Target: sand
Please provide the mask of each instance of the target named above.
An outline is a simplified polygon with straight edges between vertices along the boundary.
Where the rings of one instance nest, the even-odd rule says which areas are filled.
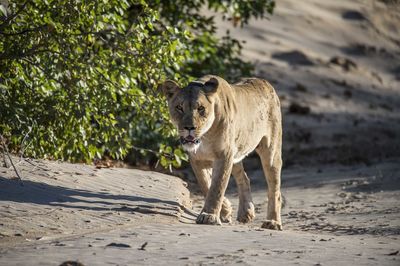
[[[270,81],[276,89],[282,102],[284,118],[284,167],[282,175],[282,190],[287,202],[282,213],[284,231],[280,232],[261,229],[260,225],[266,214],[266,186],[258,159],[251,155],[244,162],[252,183],[253,198],[256,206],[256,220],[246,226],[236,223],[219,226],[195,225],[194,220],[203,203],[190,169],[175,172],[181,179],[174,176],[132,169],[97,169],[92,166],[33,160],[23,160],[17,164],[25,184],[22,188],[14,178],[15,174],[11,168],[0,166],[0,265],[58,265],[65,261],[79,261],[85,265],[204,265],[208,264],[249,265],[399,265],[400,255],[400,61],[400,4],[387,5],[382,1],[309,0],[305,1],[278,0],[274,15],[267,20],[254,20],[244,28],[233,28],[228,21],[217,21],[221,34],[228,28],[234,37],[244,40],[243,58],[256,64],[256,75]],[[226,193],[237,211],[237,191],[232,179]]]
[[[398,265],[399,237],[400,230],[399,189],[400,159],[393,160],[368,167],[363,165],[326,167],[322,170],[314,167],[293,167],[283,172],[283,193],[286,199],[286,205],[283,210],[284,232],[260,229],[266,208],[266,192],[262,174],[259,170],[251,172],[253,195],[257,215],[253,224],[241,225],[236,222],[219,226],[196,225],[194,220],[204,200],[192,190],[193,210],[185,183],[176,177],[131,169],[97,169],[89,166],[41,161],[32,162],[47,170],[35,169],[32,173],[32,165],[23,162],[18,165],[24,180],[24,187],[12,179],[13,171],[5,167],[0,168],[1,178],[0,185],[0,265],[58,265],[65,261],[78,261],[86,265],[191,265],[216,264],[259,265],[267,262],[273,265],[336,265],[340,264],[373,265]],[[231,184],[227,193],[237,211],[237,197],[235,187]]]
[[[178,178],[154,172],[120,168],[97,169],[93,166],[55,162],[32,160],[21,160],[14,157],[18,169],[23,179],[23,187],[15,178],[15,174],[12,168],[0,167],[0,248],[17,245],[38,240],[51,239],[74,235],[80,235],[134,225],[151,222],[167,222],[178,221],[184,212],[190,212],[191,205],[190,194],[186,188],[185,183]]]

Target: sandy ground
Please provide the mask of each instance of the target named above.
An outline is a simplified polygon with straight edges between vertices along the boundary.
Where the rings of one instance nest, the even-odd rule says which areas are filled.
[[[25,162],[18,164],[25,181],[22,188],[16,180],[10,180],[14,172],[10,169],[1,167],[0,196],[0,265],[54,265],[58,265],[65,261],[79,261],[85,265],[192,265],[215,264],[259,265],[267,262],[272,265],[336,265],[340,263],[362,265],[398,265],[400,245],[400,213],[398,203],[400,199],[399,160],[394,160],[368,167],[362,165],[349,167],[333,166],[320,169],[311,167],[287,169],[283,174],[283,190],[286,200],[286,205],[283,210],[284,232],[260,229],[261,221],[265,216],[266,202],[265,182],[260,171],[252,172],[252,187],[257,216],[253,223],[246,225],[236,223],[219,226],[195,225],[196,212],[201,208],[202,200],[193,188],[193,211],[185,183],[176,177],[130,169],[105,169],[97,170],[93,167],[41,161],[32,161],[39,169]],[[234,184],[231,184],[227,194],[237,210],[237,198]]]
[[[15,175],[12,169],[0,166],[0,265],[57,265],[67,260],[79,261],[86,265],[201,265],[205,264],[272,265],[400,265],[400,69],[400,5],[386,5],[381,1],[309,0],[305,1],[279,0],[273,16],[268,20],[255,20],[244,28],[232,29],[228,22],[218,22],[221,33],[228,29],[234,37],[245,40],[243,58],[256,63],[256,75],[267,79],[273,84],[281,98],[284,116],[284,169],[282,175],[282,190],[286,199],[283,215],[284,231],[280,232],[259,229],[266,212],[265,181],[257,158],[251,156],[244,161],[251,180],[257,216],[255,221],[248,225],[201,226],[194,224],[194,220],[203,203],[190,171],[178,172],[188,185],[180,179],[169,175],[130,169],[99,169],[89,166],[41,161],[23,161],[17,165],[23,177],[25,186],[21,187],[15,180],[9,180]],[[237,191],[232,181],[226,194],[237,209]]]
[[[19,171],[23,178],[23,187],[15,178],[15,174],[12,168],[0,167],[0,248],[17,245],[38,240],[55,239],[62,237],[104,231],[120,227],[133,226],[150,222],[169,222],[178,221],[183,214],[190,213],[191,206],[190,193],[186,188],[184,182],[177,178],[155,172],[118,168],[100,169],[90,166],[55,162],[31,160],[27,161],[23,160],[16,164]],[[15,162],[18,162],[18,158],[14,158]]]

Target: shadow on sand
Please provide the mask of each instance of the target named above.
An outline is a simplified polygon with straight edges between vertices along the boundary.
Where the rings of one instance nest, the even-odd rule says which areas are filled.
[[[122,211],[160,214],[172,216],[176,216],[180,209],[185,210],[185,207],[177,202],[168,200],[164,200],[156,198],[130,195],[118,195],[105,192],[99,192],[82,189],[76,189],[60,186],[55,186],[44,183],[24,180],[24,186],[20,186],[18,182],[0,176],[0,201],[7,201],[21,203],[28,203],[58,207],[80,209],[94,211]]]

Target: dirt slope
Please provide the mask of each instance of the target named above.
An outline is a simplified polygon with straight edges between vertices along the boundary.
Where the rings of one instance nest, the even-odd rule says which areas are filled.
[[[220,34],[224,34],[228,28],[232,36],[244,41],[243,59],[256,63],[256,76],[269,80],[278,91],[284,110],[284,137],[285,165],[297,164],[342,163],[346,164],[369,163],[375,159],[383,161],[388,157],[400,157],[400,151],[400,62],[400,4],[387,5],[378,0],[361,0],[351,1],[343,0],[327,1],[309,0],[305,1],[279,0],[273,15],[267,20],[255,20],[243,28],[233,28],[229,22],[220,22]]]

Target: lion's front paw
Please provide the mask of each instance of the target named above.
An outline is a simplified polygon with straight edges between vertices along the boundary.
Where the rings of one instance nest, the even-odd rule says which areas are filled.
[[[282,225],[276,221],[274,220],[268,220],[264,221],[261,227],[262,228],[274,230],[278,230],[282,231]]]
[[[248,203],[241,205],[238,210],[238,215],[237,220],[241,223],[248,223],[252,221],[255,217],[255,210],[254,205],[252,202],[248,202]]]
[[[219,215],[211,214],[203,212],[204,213],[199,214],[199,215],[196,220],[196,223],[199,224],[204,224],[217,225],[221,225],[221,221],[219,217]]]

